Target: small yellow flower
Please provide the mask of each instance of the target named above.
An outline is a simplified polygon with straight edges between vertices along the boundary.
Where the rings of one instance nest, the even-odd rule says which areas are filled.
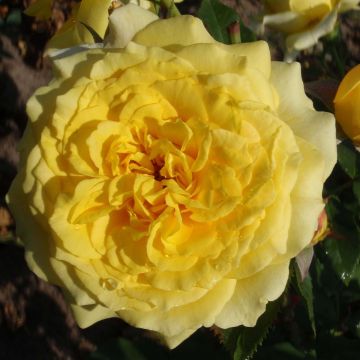
[[[112,1],[110,0],[83,0],[73,8],[72,14],[68,20],[50,40],[47,45],[47,49],[59,49],[66,48],[81,44],[90,44],[94,43],[94,38],[90,31],[85,27],[87,26],[95,31],[99,36],[103,38],[107,29],[109,16],[108,11]]]
[[[129,3],[135,4],[150,11],[155,12],[154,2],[147,0],[126,0],[122,1],[118,0],[82,0],[79,4],[75,5],[72,11],[70,18],[65,23],[50,40],[47,45],[47,49],[63,49],[82,44],[94,44],[94,37],[89,30],[90,27],[93,30],[103,39],[108,25],[109,9],[111,10]],[[25,10],[25,14],[39,18],[37,19],[45,20],[51,17],[51,9],[53,0],[37,0]],[[174,3],[179,3],[184,0],[174,0]],[[171,0],[165,1],[167,5],[171,4]]]
[[[360,145],[360,73],[360,65],[357,65],[346,74],[338,89],[334,100],[335,112],[335,116],[337,121],[341,126],[346,135],[353,140],[355,144]]]
[[[17,221],[17,231],[25,246],[28,264],[39,276],[63,288],[80,326],[84,327],[107,317],[120,317],[131,325],[159,332],[172,349],[202,326],[227,328],[240,325],[254,326],[269,302],[279,297],[286,286],[290,260],[310,244],[323,207],[322,188],[336,161],[335,121],[331,114],[316,111],[305,94],[299,64],[271,63],[269,48],[265,42],[231,45],[218,44],[208,33],[199,19],[187,15],[159,21],[153,13],[131,4],[114,10],[110,19],[110,33],[104,48],[88,49],[55,59],[56,77],[49,85],[38,90],[28,103],[27,109],[30,120],[20,145],[21,160],[18,174],[9,192],[10,207]]]
[[[319,38],[331,32],[335,26],[338,14],[345,11],[358,8],[359,0],[264,0],[268,13],[264,18],[264,24],[275,29],[283,32],[287,34],[286,41],[287,50],[289,54],[295,51],[300,51],[315,45]]]

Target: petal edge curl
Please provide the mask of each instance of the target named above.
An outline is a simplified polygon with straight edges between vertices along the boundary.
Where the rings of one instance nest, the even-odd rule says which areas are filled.
[[[296,135],[314,145],[321,153],[325,161],[325,168],[323,178],[324,181],[330,174],[337,161],[335,119],[332,114],[324,112],[318,112],[314,110],[311,100],[306,96],[303,83],[301,77],[301,69],[299,63],[288,64],[279,62],[272,62],[271,82],[275,86],[280,98],[278,112],[281,119],[290,126]]]

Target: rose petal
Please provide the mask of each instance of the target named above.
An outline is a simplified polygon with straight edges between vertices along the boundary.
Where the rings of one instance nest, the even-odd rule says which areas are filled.
[[[278,110],[280,118],[289,125],[296,135],[304,139],[314,145],[321,153],[325,161],[325,166],[323,179],[327,178],[331,172],[337,160],[336,145],[336,137],[334,125],[334,118],[332,114],[323,112],[318,112],[314,110],[311,100],[305,95],[304,86],[301,79],[301,69],[299,63],[288,64],[277,62],[272,62],[272,71],[271,82],[275,87],[281,99]]]
[[[109,33],[104,42],[105,47],[116,48],[122,48],[126,46],[134,36],[137,33],[151,23],[158,19],[158,16],[151,12],[147,11],[141,7],[129,3],[127,6],[122,6],[114,10],[110,16],[109,21]]]

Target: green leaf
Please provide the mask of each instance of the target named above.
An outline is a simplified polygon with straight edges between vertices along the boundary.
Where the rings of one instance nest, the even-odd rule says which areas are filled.
[[[200,7],[197,15],[204,23],[210,33],[217,41],[228,44],[230,43],[230,37],[227,29],[229,25],[239,20],[238,14],[231,8],[223,4],[218,0],[203,0]]]
[[[353,179],[360,174],[360,156],[356,149],[350,141],[346,140],[338,145],[338,161],[341,167],[349,177]]]
[[[355,271],[360,259],[360,242],[349,238],[343,239],[339,239],[330,238],[325,241],[324,246],[325,250],[328,255],[334,270],[347,287],[355,274]]]
[[[262,344],[281,306],[283,298],[282,296],[275,301],[268,303],[264,314],[259,318],[255,327],[249,327],[241,326],[234,328],[223,330],[224,340],[224,344],[233,356],[233,360],[243,360],[251,358],[257,350],[258,346]]]
[[[257,36],[256,35],[251,29],[244,25],[244,24],[241,20],[240,23],[240,31],[241,41],[242,43],[247,42],[253,42],[257,40]]]
[[[256,356],[256,360],[301,360],[312,360],[317,358],[309,354],[305,354],[304,352],[297,349],[289,342],[279,342],[270,347],[268,347],[260,352],[259,356]]]
[[[316,336],[316,330],[314,310],[314,302],[313,291],[312,280],[310,274],[304,278],[304,280],[301,279],[301,274],[298,265],[295,266],[295,276],[292,278],[296,289],[301,296],[305,302],[307,313],[311,327],[315,336]],[[293,262],[294,266],[297,263]]]
[[[353,192],[355,196],[356,200],[357,198],[358,203],[360,203],[360,180],[355,180],[353,184]]]
[[[360,339],[360,310],[358,310],[351,314],[348,319],[346,323],[347,328],[348,328],[352,335]]]
[[[351,292],[347,295],[350,295],[350,299],[356,302],[360,302],[360,262],[358,262],[355,266],[353,271],[351,275],[351,281],[350,281],[348,290]],[[359,326],[358,330],[360,335],[360,321]]]
[[[128,360],[176,360],[191,359],[195,353],[198,359],[225,360],[230,360],[230,356],[224,347],[220,343],[219,338],[207,328],[201,328],[177,347],[171,351],[166,347],[162,345],[157,341],[147,336],[134,336],[131,341],[124,338],[118,338],[110,340],[101,344],[96,352],[90,354],[88,360],[111,360],[115,359]]]
[[[123,338],[117,338],[119,339],[109,341],[98,348],[98,350],[90,354],[89,360],[110,360],[114,359],[131,360],[146,360],[147,358],[136,348],[132,342]]]
[[[359,205],[353,201],[354,195],[350,194],[351,199],[343,198],[331,197],[326,206],[326,210],[329,216],[330,223],[332,224],[333,231],[335,236],[330,236],[323,244],[323,246],[334,270],[344,283],[347,287],[348,286],[354,275],[355,270],[360,261],[360,236],[359,213]]]
[[[22,14],[21,10],[17,9],[15,9],[10,12],[11,13],[7,16],[6,20],[6,24],[9,25],[17,25],[17,26],[21,24],[22,18]]]
[[[220,342],[221,335],[220,330],[212,331],[205,328],[201,328],[190,337],[170,352],[169,357],[166,359],[177,360],[191,359],[195,358],[197,359],[222,360],[231,360],[230,356],[224,347]],[[160,360],[157,358],[150,358],[153,359]]]
[[[360,339],[350,339],[343,336],[335,336],[332,334],[325,334],[319,338],[318,345],[318,351],[319,359],[334,360],[353,360],[359,358],[360,350]]]
[[[317,335],[318,336],[322,329],[327,329],[337,326],[339,317],[339,299],[340,295],[339,290],[344,286],[332,267],[327,253],[323,248],[322,244],[315,247],[315,252],[316,256],[314,258],[310,273],[312,277],[314,297],[314,308],[316,317]]]

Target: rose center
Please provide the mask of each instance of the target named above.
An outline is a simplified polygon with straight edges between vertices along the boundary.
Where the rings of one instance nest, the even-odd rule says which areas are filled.
[[[167,178],[160,174],[160,172],[163,167],[164,167],[165,163],[163,159],[152,159],[151,162],[153,166],[154,170],[153,175],[156,181],[161,181]]]

